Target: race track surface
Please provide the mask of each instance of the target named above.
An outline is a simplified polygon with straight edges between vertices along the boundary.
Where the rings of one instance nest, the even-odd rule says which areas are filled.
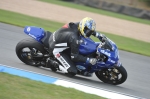
[[[94,77],[88,77],[76,76],[73,78],[69,78],[64,75],[65,74],[59,73],[55,73],[50,70],[29,66],[21,62],[17,57],[15,52],[15,48],[18,42],[23,39],[26,38],[30,38],[30,37],[23,33],[23,28],[18,27],[1,23],[0,24],[0,64],[6,65],[18,68],[27,70],[44,74],[55,77],[60,79],[64,79],[68,81],[85,84],[86,85],[104,89],[107,90],[113,91],[129,95],[132,95],[140,98],[145,98],[149,99],[150,95],[149,93],[150,91],[150,81],[149,77],[150,73],[150,57],[148,57],[140,55],[127,52],[123,51],[120,51],[120,60],[123,64],[123,65],[126,69],[128,73],[128,77],[126,82],[122,84],[117,86],[106,84],[102,82],[94,75],[92,76]]]

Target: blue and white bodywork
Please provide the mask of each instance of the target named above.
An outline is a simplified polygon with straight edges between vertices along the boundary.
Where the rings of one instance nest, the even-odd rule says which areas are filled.
[[[117,47],[115,43],[108,38],[105,39],[108,40],[104,43],[100,42],[97,43],[93,41],[93,40],[89,38],[85,38],[81,36],[82,41],[83,41],[80,45],[79,50],[80,54],[84,55],[88,55],[94,53],[96,53],[100,55],[100,56],[104,55],[106,59],[105,61],[98,61],[96,65],[95,66],[91,66],[92,68],[90,72],[92,73],[103,68],[110,68],[114,66],[114,65],[119,66],[121,66],[121,63],[119,61],[119,52]],[[90,66],[84,63],[77,63],[75,64],[83,66],[87,68]],[[110,47],[107,47],[108,46]]]
[[[27,26],[24,28],[24,32],[28,35],[35,39],[36,40],[41,43],[41,40],[45,35],[44,29],[38,27],[32,26]]]
[[[102,68],[110,68],[115,65],[119,66],[122,64],[119,61],[119,54],[118,49],[115,43],[108,38],[106,38],[106,42],[104,43],[99,42],[95,42],[90,38],[85,38],[82,36],[80,36],[80,38],[82,42],[80,44],[79,49],[79,53],[85,56],[93,53],[97,53],[97,54],[106,56],[106,58],[105,62],[103,61],[98,61],[96,65],[94,66],[92,66],[92,68],[90,72],[92,73]],[[35,39],[36,40],[41,43],[42,42],[41,39],[45,36],[44,29],[37,27],[31,26],[27,26],[24,28],[24,32],[28,35]],[[84,66],[84,68],[88,68],[89,66],[89,64],[81,63],[75,63],[78,65]]]
[[[127,77],[127,73],[125,69],[119,61],[119,53],[118,49],[116,45],[113,41],[106,37],[105,36],[103,37],[104,41],[102,42],[95,42],[90,38],[85,38],[82,36],[80,36],[80,40],[76,41],[79,45],[79,53],[84,56],[90,58],[95,58],[97,59],[97,63],[94,65],[89,64],[82,62],[75,62],[78,72],[77,74],[84,76],[88,76],[88,78],[91,74],[95,73],[98,78],[102,81],[106,83],[111,83],[109,84],[117,85],[122,83],[126,81]],[[20,41],[16,47],[16,52],[21,61],[29,65],[40,66],[42,66],[41,65],[45,67],[50,66],[41,63],[44,62],[47,64],[49,62],[46,60],[53,60],[53,65],[54,63],[60,66],[59,68],[51,66],[47,68],[51,68],[52,71],[62,71],[64,70],[60,68],[62,64],[60,64],[53,54],[53,56],[50,56],[49,53],[50,53],[48,49],[49,45],[48,46],[49,40],[50,35],[51,37],[51,33],[45,32],[44,29],[38,27],[32,26],[26,26],[24,29],[25,34],[29,35],[30,36],[36,40],[30,39]],[[23,48],[24,47],[28,47],[29,45],[29,52],[25,51],[24,53]],[[68,51],[64,53],[67,53],[71,51]],[[39,54],[40,50],[42,52]],[[41,43],[36,43],[39,42]],[[33,60],[32,58],[33,56]]]

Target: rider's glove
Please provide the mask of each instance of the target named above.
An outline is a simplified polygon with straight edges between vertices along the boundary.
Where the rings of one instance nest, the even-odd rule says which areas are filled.
[[[105,42],[106,38],[104,34],[100,34],[99,39],[102,41],[100,42]]]
[[[95,58],[87,58],[86,62],[87,64],[90,63],[90,64],[95,65],[97,61],[97,59]]]
[[[97,32],[96,31],[94,35],[102,42],[105,42],[105,35],[103,34],[101,34]]]

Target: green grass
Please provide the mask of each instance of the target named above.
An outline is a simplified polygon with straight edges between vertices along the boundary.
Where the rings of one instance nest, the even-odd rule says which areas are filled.
[[[64,24],[62,23],[56,22],[48,20],[46,20],[38,18],[28,16],[12,12],[3,10],[0,10],[0,22],[2,22],[15,25],[18,26],[23,27],[27,25],[32,26],[38,26],[44,28],[46,30],[52,31],[53,32],[59,28]],[[115,35],[107,33],[104,33],[107,36],[117,44],[120,50],[121,49],[127,51],[128,51],[144,55],[149,56],[150,56],[150,43],[140,41],[125,37]],[[94,38],[95,41],[99,41],[97,40]],[[100,32],[102,33],[104,32]]]
[[[139,18],[126,15],[117,13],[104,10],[90,7],[77,4],[68,2],[65,2],[61,0],[40,0],[38,1],[42,1],[55,4],[68,7],[77,9],[86,11],[100,14],[113,17],[126,20],[136,22],[150,25],[150,20],[143,19]]]
[[[38,18],[32,17],[17,13],[3,10],[0,9],[0,22],[6,23],[22,27],[27,26],[25,25],[31,26],[35,26],[42,27],[46,30],[49,30],[54,32],[56,30],[64,24],[62,23],[56,22],[48,20],[46,20]]]
[[[72,88],[66,88],[61,86],[57,86],[53,84],[49,84],[37,81],[32,80],[25,78],[21,78],[23,77],[16,76],[1,72],[0,75],[0,99],[107,99],[93,94],[89,94],[76,90]]]

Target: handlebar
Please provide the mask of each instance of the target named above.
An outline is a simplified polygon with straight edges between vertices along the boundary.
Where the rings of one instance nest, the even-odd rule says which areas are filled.
[[[104,34],[102,40],[101,48],[107,49],[111,51],[113,50],[112,47],[112,45],[109,40]]]

